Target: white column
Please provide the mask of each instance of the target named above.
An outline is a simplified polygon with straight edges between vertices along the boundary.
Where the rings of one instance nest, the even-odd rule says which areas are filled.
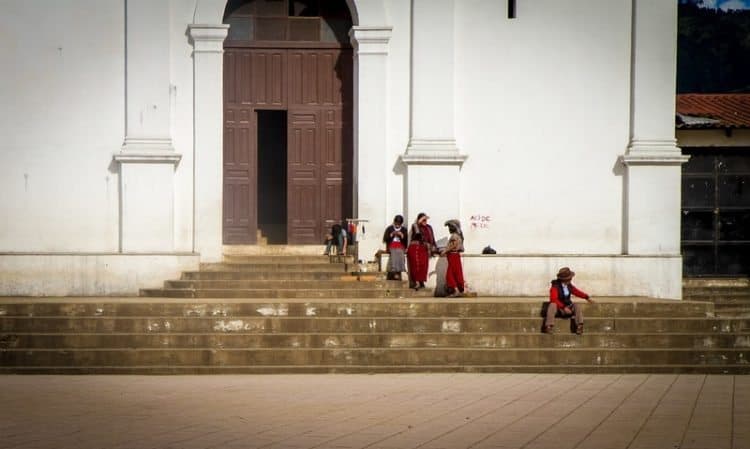
[[[454,38],[454,0],[412,0],[411,85],[411,135],[407,149],[401,160],[406,166],[406,203],[404,212],[410,222],[419,212],[427,212],[433,219],[433,223],[439,226],[447,219],[460,218],[460,168],[467,157],[460,154],[455,142],[454,90]]]
[[[170,20],[169,3],[146,0],[126,0],[126,137],[120,152],[114,155],[114,160],[120,164],[121,217],[120,222],[120,248],[122,252],[168,252],[174,249],[174,170],[181,157],[173,149],[170,134],[170,52],[169,24]]]
[[[386,198],[383,180],[387,175],[388,169],[386,162],[387,146],[386,116],[388,43],[392,32],[392,27],[364,27],[354,26],[349,34],[355,50],[354,71],[354,166],[355,173],[354,186],[355,216],[369,221],[364,224],[367,231],[364,238],[359,241],[359,257],[364,260],[370,260],[380,245],[380,234],[386,225]]]
[[[218,262],[222,259],[223,161],[223,43],[228,31],[228,25],[216,24],[206,25],[194,24],[189,26],[189,33],[193,44],[194,108],[194,233],[194,251],[200,253],[202,262]]]
[[[631,138],[627,153],[621,158],[626,167],[624,232],[625,254],[674,255],[680,253],[681,164],[688,160],[676,145],[674,116],[675,118],[677,5],[673,0],[633,0],[631,115]]]

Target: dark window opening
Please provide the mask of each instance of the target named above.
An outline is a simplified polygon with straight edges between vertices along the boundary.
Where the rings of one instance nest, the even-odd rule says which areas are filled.
[[[507,0],[507,4],[508,12],[507,10],[508,17],[509,19],[516,18],[516,0]]]
[[[269,244],[287,244],[287,111],[271,111],[257,110],[257,150],[258,159],[257,163],[258,201],[258,228]]]

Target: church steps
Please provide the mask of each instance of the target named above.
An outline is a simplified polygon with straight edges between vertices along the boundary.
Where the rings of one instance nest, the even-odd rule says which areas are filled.
[[[469,367],[473,365],[527,365],[531,366],[566,365],[640,365],[647,371],[649,365],[745,365],[745,371],[750,373],[750,349],[713,348],[709,349],[591,348],[537,348],[521,350],[513,348],[388,348],[322,348],[310,349],[304,348],[220,349],[209,348],[187,349],[115,349],[108,348],[88,350],[8,350],[0,352],[0,366],[44,367],[51,366],[140,366],[159,365],[184,366],[207,365],[220,366],[224,365],[247,366],[276,365],[300,366],[359,365],[384,366],[404,365],[409,366],[436,365]]]
[[[342,256],[310,255],[289,256],[279,255],[228,255],[224,254],[223,259],[224,263],[262,264],[266,265],[283,264],[293,263],[299,265],[340,263],[341,264],[352,264],[355,259],[351,256]]]
[[[559,320],[555,335],[540,334],[542,298],[519,299],[493,298],[448,300],[426,299],[371,301],[272,301],[170,302],[140,298],[124,302],[108,302],[103,298],[98,302],[22,301],[0,304],[0,371],[10,373],[251,373],[460,371],[613,372],[717,372],[750,373],[750,319],[721,319],[711,317],[711,303],[620,299],[602,300],[586,308],[586,332],[582,337],[570,333],[567,320]]]
[[[713,303],[716,316],[723,317],[750,317],[750,286],[747,285],[747,279],[740,278],[734,279],[724,279],[690,280],[683,288],[683,297],[687,299]]]
[[[213,299],[209,301],[181,300],[166,302],[148,298],[128,298],[119,303],[107,298],[94,298],[85,302],[70,298],[61,298],[56,300],[40,301],[22,299],[9,303],[0,303],[0,319],[13,317],[28,318],[32,317],[71,318],[133,317],[164,318],[197,317],[222,319],[226,317],[259,318],[278,316],[286,317],[355,318],[445,318],[450,319],[473,318],[492,318],[505,319],[517,317],[541,320],[540,312],[544,298],[502,298],[452,299],[420,298],[407,301],[389,299],[376,301],[365,299],[356,300],[349,298],[341,300],[297,299],[281,302],[266,298],[247,300]],[[583,305],[587,320],[599,317],[608,318],[675,318],[684,317],[694,319],[711,318],[713,305],[706,302],[676,301],[661,301],[650,299],[602,298],[595,304]]]
[[[208,289],[298,289],[302,290],[311,288],[311,282],[308,280],[290,280],[185,280],[165,281],[164,289],[177,288]],[[363,281],[358,281],[354,278],[346,280],[318,280],[314,282],[314,288],[320,289],[404,289],[405,283],[398,281],[385,281],[387,280],[369,282]]]
[[[416,294],[408,288],[402,288],[364,286],[356,288],[330,288],[326,289],[320,288],[267,288],[263,289],[229,288],[203,289],[181,288],[147,289],[141,289],[141,296],[152,297],[199,298],[258,298],[279,299],[302,298],[332,299],[345,298],[405,298],[415,296],[426,296],[425,292]]]
[[[714,365],[702,364],[654,364],[646,366],[642,364],[624,365],[581,364],[527,365],[510,364],[500,365],[487,364],[483,365],[390,365],[386,366],[366,365],[268,365],[220,366],[203,364],[190,366],[153,365],[147,366],[68,366],[0,367],[0,373],[27,374],[55,374],[64,375],[87,374],[112,375],[205,375],[254,374],[258,375],[277,374],[374,374],[397,373],[517,373],[612,374],[644,373],[655,374],[743,374],[748,373],[747,365],[743,363]]]
[[[248,262],[246,263],[223,263],[201,264],[200,271],[233,271],[256,272],[285,272],[290,271],[297,272],[304,271],[308,272],[345,273],[347,265],[343,263],[298,263],[294,262],[284,263],[270,263],[272,264]]]
[[[0,328],[4,334],[39,332],[44,333],[89,333],[93,332],[140,333],[209,333],[216,332],[257,334],[276,333],[333,333],[337,334],[378,332],[383,333],[538,333],[541,327],[541,318],[504,317],[500,318],[480,318],[350,317],[331,318],[317,317],[258,317],[225,316],[212,318],[202,317],[0,317]],[[608,318],[588,317],[585,325],[587,333],[604,333],[613,335],[651,333],[702,333],[725,334],[750,332],[750,318],[678,318],[660,317]],[[557,325],[556,333],[569,333],[569,321],[561,320]]]
[[[609,348],[613,349],[636,348],[656,348],[707,349],[715,348],[750,349],[750,332],[725,334],[707,333],[681,333],[619,334],[587,332],[584,337],[562,332],[553,336],[539,333],[468,333],[453,334],[437,333],[282,333],[266,334],[213,332],[209,333],[80,333],[15,333],[6,335],[0,342],[0,348],[7,350],[67,350],[108,348],[113,349],[212,349],[305,348],[309,349],[402,348],[485,349],[489,348],[510,349],[547,348]]]
[[[475,372],[717,372],[750,373],[750,317],[716,318],[715,305],[707,301],[663,301],[646,298],[599,298],[595,304],[583,304],[586,320],[584,336],[570,333],[570,320],[558,320],[555,335],[541,334],[541,309],[547,298],[480,298],[432,299],[430,289],[413,292],[404,281],[386,281],[379,272],[359,273],[349,258],[302,255],[250,255],[234,252],[220,263],[202,264],[199,271],[183,272],[179,279],[165,281],[163,289],[142,289],[141,297],[116,300],[97,298],[26,299],[0,301],[0,373],[133,373],[144,374],[362,372],[470,371]]]
[[[183,272],[181,276],[181,280],[294,280],[315,281],[319,280],[324,281],[326,280],[357,279],[349,273],[342,271],[313,272],[307,271],[272,271],[268,272],[260,271],[252,272],[236,270],[230,271],[191,271]],[[373,273],[368,273],[369,277],[384,279],[384,276]]]

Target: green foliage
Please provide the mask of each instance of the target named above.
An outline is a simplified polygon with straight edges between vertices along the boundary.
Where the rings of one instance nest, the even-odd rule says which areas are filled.
[[[724,12],[720,10],[699,8],[692,3],[679,4],[677,72],[677,93],[710,93],[733,92],[750,92],[750,10]]]

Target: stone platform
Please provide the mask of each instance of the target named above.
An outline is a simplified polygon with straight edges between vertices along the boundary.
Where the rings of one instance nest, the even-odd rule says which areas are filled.
[[[251,298],[65,298],[0,298],[0,373],[133,373],[146,374],[456,372],[657,373],[750,373],[750,317],[715,317],[713,303],[702,301],[667,301],[644,298],[599,298],[596,304],[584,304],[585,335],[570,334],[563,320],[558,322],[556,335],[541,334],[540,308],[546,298],[341,298],[329,299],[307,298],[273,299]]]

